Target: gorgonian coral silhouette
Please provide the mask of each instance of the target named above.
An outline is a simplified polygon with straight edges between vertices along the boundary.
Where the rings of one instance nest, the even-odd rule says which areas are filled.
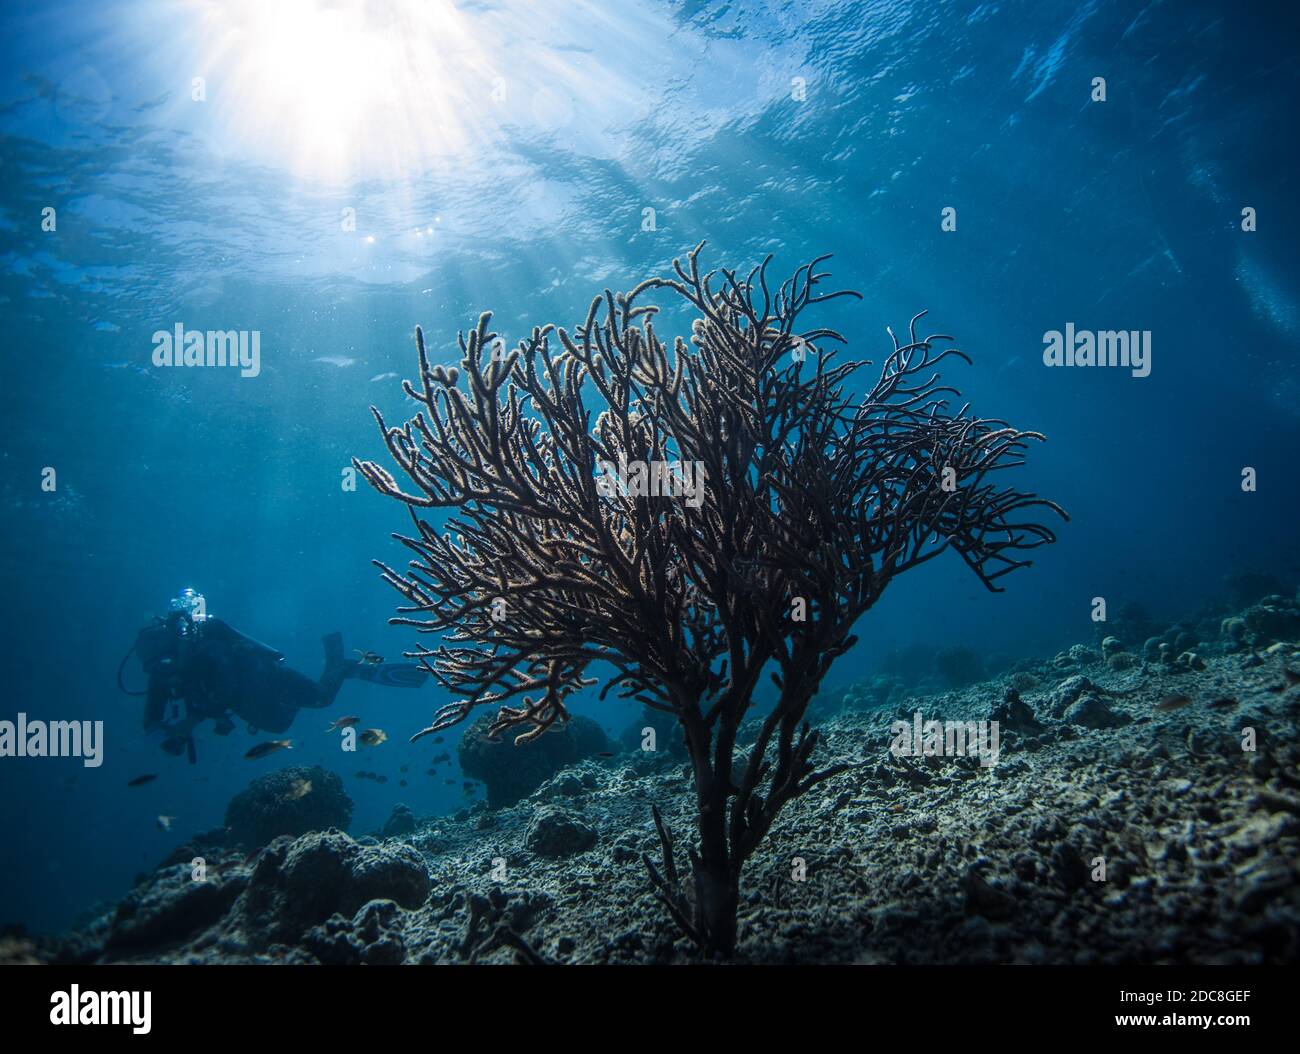
[[[572,332],[546,324],[508,351],[492,330],[489,312],[460,340],[460,368],[432,365],[418,327],[419,382],[403,388],[422,407],[412,420],[394,428],[372,407],[388,449],[411,488],[374,461],[354,462],[374,488],[408,506],[415,531],[399,540],[414,554],[405,572],[375,562],[407,602],[394,621],[444,638],[412,653],[454,697],[415,738],[455,725],[479,706],[499,706],[491,730],[527,742],[568,717],[569,696],[598,682],[591,665],[610,664],[600,698],[613,691],[678,719],[693,769],[698,813],[697,844],[688,848],[690,882],[679,876],[671,835],[655,809],[664,860],[645,860],[657,894],[683,931],[711,953],[734,949],[740,872],[786,803],[844,769],[813,764],[818,735],[802,719],[830,665],[856,642],[851,629],[896,575],[953,549],[989,588],[1055,535],[1033,513],[1064,513],[1050,501],[993,483],[993,472],[1022,464],[1027,442],[1043,436],[952,410],[934,367],[959,352],[933,336],[896,340],[871,391],[853,399],[846,384],[868,362],[836,362],[843,336],[827,328],[799,328],[805,310],[854,292],[820,292],[819,257],[775,290],[766,281],[769,259],[746,275],[699,271],[700,245],[666,278],[652,278],[625,294],[603,293]],[[695,314],[689,339],[662,340],[655,326],[654,292]],[[765,673],[776,687],[751,747],[738,749],[737,736]],[[431,523],[420,510],[455,510],[445,523]]]

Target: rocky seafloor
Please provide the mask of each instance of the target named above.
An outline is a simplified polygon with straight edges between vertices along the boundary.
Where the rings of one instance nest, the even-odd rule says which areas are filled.
[[[1300,960],[1300,675],[1300,615],[1294,600],[1272,597],[1209,630],[1179,626],[1131,651],[1114,637],[953,690],[916,696],[875,680],[819,699],[814,717],[824,732],[819,761],[856,763],[786,808],[743,876],[738,963],[1274,963]],[[681,757],[627,750],[611,758],[578,760],[514,805],[422,820],[399,806],[382,837],[354,838],[336,829],[280,836],[258,851],[198,843],[185,847],[79,931],[36,941],[25,953],[56,962],[275,963],[686,963],[700,958],[655,902],[641,857],[660,852],[649,808],[656,803],[682,846],[693,828],[693,787]],[[890,753],[891,723],[918,710],[928,719],[1000,720],[1002,757],[990,768],[971,757],[897,757]],[[190,860],[205,857],[204,881],[195,881]]]

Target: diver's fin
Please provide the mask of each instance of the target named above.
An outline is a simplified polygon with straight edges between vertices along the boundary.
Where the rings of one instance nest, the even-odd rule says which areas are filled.
[[[391,687],[417,688],[423,686],[428,675],[428,671],[420,665],[411,663],[388,663],[374,664],[360,663],[348,670],[348,676],[365,681]]]
[[[355,665],[356,661],[346,659],[344,655],[342,634],[336,631],[322,637],[325,662],[319,683],[320,692],[316,702],[304,704],[312,708],[324,708],[331,705],[345,678],[351,675],[351,666]]]

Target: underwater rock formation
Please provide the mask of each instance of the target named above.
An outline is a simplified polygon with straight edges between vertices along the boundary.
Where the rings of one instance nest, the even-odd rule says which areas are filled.
[[[935,667],[947,687],[960,688],[981,679],[984,674],[984,664],[979,654],[969,647],[957,646],[939,650],[934,659]]]
[[[1295,598],[1276,594],[1265,597],[1245,610],[1240,616],[1245,626],[1245,639],[1257,647],[1281,641],[1293,640],[1300,637],[1300,605]]]
[[[548,779],[569,764],[609,749],[608,739],[600,725],[588,718],[574,717],[549,736],[518,746],[490,735],[493,722],[491,715],[482,715],[465,731],[458,748],[459,765],[466,775],[485,784],[489,808],[500,808],[512,804],[529,795]]]
[[[294,766],[279,770],[257,778],[231,800],[227,808],[225,822],[234,843],[250,848],[262,847],[281,835],[296,836],[312,831],[336,827],[345,830],[351,818],[353,805],[338,775],[319,767]]]
[[[373,902],[391,903],[396,908],[417,909],[429,895],[430,879],[425,861],[413,847],[397,843],[362,845],[341,831],[310,832],[296,839],[281,835],[252,858],[233,850],[215,850],[197,871],[192,862],[164,865],[146,876],[106,915],[58,941],[49,952],[52,960],[62,962],[156,960],[165,949],[188,945],[188,955],[223,961],[250,961],[274,947],[313,949],[322,961],[352,961],[340,946],[328,953],[324,947],[342,941],[356,952],[355,961],[395,961],[390,943],[380,950],[365,951],[385,935],[364,939],[376,927],[363,909]]]
[[[826,782],[826,793],[791,800],[771,828],[772,851],[754,856],[741,897],[746,920],[731,960],[752,963],[1294,963],[1300,949],[1300,640],[1243,653],[1207,645],[1204,671],[1147,662],[1117,675],[1102,665],[1065,679],[1049,658],[1022,666],[1023,700],[1004,679],[908,701],[908,707],[958,720],[1005,719],[1001,759],[990,774],[971,756],[900,760],[890,754],[891,711],[843,709],[823,723],[826,760],[855,766]],[[141,879],[120,905],[100,907],[74,934],[23,944],[21,955],[47,962],[682,963],[697,954],[649,898],[634,864],[660,844],[644,802],[661,801],[664,825],[683,826],[695,813],[690,775],[664,755],[635,754],[601,763],[580,762],[513,807],[421,820],[408,845],[362,844],[336,832],[278,840],[256,857],[214,847],[206,853],[211,892],[194,894],[187,871],[167,864]],[[544,856],[527,847],[538,815],[553,809],[594,832],[595,843],[572,855]],[[1051,709],[1100,698],[1124,723],[1103,728],[1070,724]],[[760,726],[747,721],[737,735],[740,750],[752,751]],[[789,859],[807,860],[807,881],[791,883]],[[506,886],[491,871],[496,855],[512,861]]]
[[[403,803],[398,803],[394,807],[381,832],[383,838],[392,838],[399,837],[412,833],[417,827],[417,819],[411,809]]]
[[[568,719],[567,698],[596,682],[584,674],[595,661],[615,671],[603,688],[674,716],[682,729],[694,776],[695,846],[686,847],[689,875],[679,877],[672,833],[655,809],[660,861],[643,856],[657,897],[683,932],[709,954],[734,949],[741,871],[786,805],[849,766],[844,761],[821,768],[812,760],[821,738],[803,719],[832,662],[855,644],[852,628],[895,577],[951,549],[991,591],[1002,576],[1030,563],[1024,554],[1055,539],[1038,515],[1065,516],[1053,503],[995,482],[1043,436],[953,409],[935,370],[950,359],[966,359],[943,335],[917,336],[915,315],[903,343],[893,336],[877,381],[860,400],[848,394],[864,361],[838,361],[841,334],[804,323],[804,311],[857,292],[820,290],[819,257],[774,289],[765,262],[748,273],[700,271],[698,246],[669,278],[651,278],[625,294],[598,295],[576,328],[537,327],[513,349],[505,349],[486,312],[459,342],[462,358],[455,369],[432,364],[417,327],[418,382],[402,388],[421,407],[413,420],[391,427],[372,406],[385,446],[413,491],[377,462],[353,460],[371,486],[406,506],[416,526],[405,573],[377,561],[384,577],[407,601],[394,621],[446,640],[417,654],[436,682],[453,697],[415,739],[459,723],[481,706],[499,707],[487,731],[529,744]],[[695,313],[690,336],[665,344],[655,327],[654,292]],[[759,680],[770,672],[778,697],[747,752],[736,749]],[[445,526],[419,518],[430,509],[453,509]]]
[[[152,948],[174,942],[199,931],[221,918],[247,886],[248,875],[245,870],[223,867],[201,881],[195,881],[192,867],[185,863],[162,868],[137,885],[118,905],[106,936],[105,949],[112,951]]]
[[[585,851],[596,844],[598,836],[594,829],[560,809],[550,808],[538,813],[529,828],[525,843],[530,850],[542,856],[562,857]]]
[[[247,884],[233,908],[235,927],[255,946],[298,940],[310,928],[337,914],[350,917],[371,900],[389,900],[404,908],[417,908],[426,900],[430,887],[429,873],[422,857],[413,847],[399,843],[363,846],[341,831],[312,832],[295,840],[280,837],[259,854]]]

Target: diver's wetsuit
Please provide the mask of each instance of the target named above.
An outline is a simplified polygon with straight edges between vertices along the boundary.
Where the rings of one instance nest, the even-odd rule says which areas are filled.
[[[344,660],[341,634],[325,636],[326,668],[318,682],[285,665],[283,654],[241,634],[219,619],[209,617],[198,623],[182,612],[175,612],[165,619],[158,619],[140,631],[134,647],[149,681],[143,721],[147,730],[164,724],[168,702],[184,700],[188,718],[221,720],[230,711],[257,730],[279,734],[289,728],[299,708],[325,708],[332,703],[345,677],[358,665]]]

